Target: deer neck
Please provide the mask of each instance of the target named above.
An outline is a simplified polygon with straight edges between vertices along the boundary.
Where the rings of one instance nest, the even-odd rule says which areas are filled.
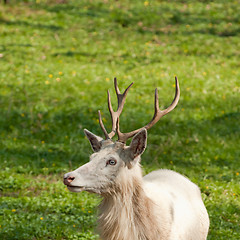
[[[107,194],[103,196],[103,200],[100,206],[99,221],[99,228],[102,239],[107,240],[149,240],[162,239],[158,237],[162,234],[158,233],[157,220],[154,211],[154,204],[146,195],[143,188],[143,180],[140,166],[136,164],[127,174],[123,172],[119,174],[119,179],[114,186],[114,188]]]

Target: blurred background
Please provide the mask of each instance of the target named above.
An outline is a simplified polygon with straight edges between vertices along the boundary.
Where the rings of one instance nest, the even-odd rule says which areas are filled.
[[[85,193],[78,194],[69,192],[62,183],[63,174],[78,167],[88,161],[91,150],[88,142],[84,136],[83,129],[86,128],[99,136],[103,135],[98,124],[97,109],[101,110],[105,126],[110,130],[111,122],[107,107],[107,89],[110,89],[113,106],[118,107],[112,78],[117,77],[121,92],[132,82],[135,82],[128,95],[121,119],[121,129],[125,132],[138,128],[149,122],[154,112],[154,89],[158,87],[160,108],[165,108],[172,102],[175,93],[174,76],[178,77],[180,83],[181,95],[177,108],[158,122],[148,133],[148,147],[142,158],[144,173],[160,168],[169,168],[187,176],[201,188],[203,198],[210,216],[211,225],[208,239],[239,239],[240,205],[240,126],[240,0],[161,1],[125,0],[31,0],[20,1],[9,0],[0,2],[0,197],[0,239],[99,239],[96,230],[96,207],[102,199],[91,194]]]

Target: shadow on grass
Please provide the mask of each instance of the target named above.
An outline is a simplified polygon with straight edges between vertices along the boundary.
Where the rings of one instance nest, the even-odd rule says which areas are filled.
[[[204,9],[194,12],[193,12],[191,8],[184,8],[184,6],[176,4],[176,8],[170,8],[170,6],[160,5],[154,8],[145,8],[144,6],[140,5],[134,8],[129,7],[127,8],[122,8],[121,4],[110,10],[109,5],[101,2],[93,3],[89,3],[69,4],[61,4],[49,6],[42,5],[42,8],[47,11],[58,13],[63,12],[69,15],[73,15],[80,18],[85,17],[100,19],[104,18],[108,21],[124,28],[129,28],[138,33],[143,34],[149,33],[158,35],[165,34],[172,34],[170,27],[180,28],[182,30],[187,25],[191,25],[192,30],[184,31],[182,33],[187,35],[199,33],[202,34],[207,34],[222,37],[236,36],[240,34],[240,27],[232,26],[232,24],[239,24],[239,14],[236,13],[231,15],[224,14],[224,12],[216,14],[214,7],[217,9],[217,6],[213,6],[208,12]],[[229,8],[234,10],[234,4],[229,4]],[[92,27],[86,25],[86,31],[88,28],[91,32]],[[224,24],[224,27],[219,25]]]
[[[37,174],[43,168],[54,163],[58,166],[70,168],[72,164],[79,165],[88,160],[88,155],[91,151],[88,145],[88,141],[84,139],[83,128],[87,128],[96,134],[102,136],[98,123],[94,121],[92,116],[85,115],[83,107],[67,113],[63,112],[49,115],[47,113],[41,121],[37,115],[32,119],[27,118],[23,120],[19,113],[11,111],[8,115],[2,109],[0,115],[0,122],[2,143],[0,155],[2,159],[6,159],[12,167],[20,165],[29,169],[34,168]],[[240,112],[233,112],[207,120],[202,120],[174,121],[163,118],[158,128],[154,128],[150,130],[150,136],[147,154],[143,155],[144,164],[154,164],[158,165],[159,162],[169,165],[169,161],[173,161],[175,165],[185,169],[200,169],[208,164],[219,169],[223,167],[227,166],[228,170],[235,170],[240,168],[239,157],[240,159],[240,152],[237,147],[240,142]],[[126,117],[121,120],[123,122],[122,129],[127,129],[126,131],[140,127],[141,123],[136,120],[129,122]],[[146,119],[145,113],[139,118]],[[47,123],[49,130],[43,128]],[[43,158],[45,161],[41,162]],[[218,157],[214,160],[217,155]]]
[[[62,30],[63,28],[59,26],[53,25],[50,24],[50,25],[38,23],[36,24],[25,21],[20,20],[16,21],[10,21],[0,18],[0,25],[3,24],[1,25],[16,26],[22,26],[40,29],[47,29],[53,31]]]
[[[111,9],[110,4],[102,2],[71,2],[67,4],[28,4],[27,6],[33,9],[39,9],[39,8],[52,13],[64,13],[65,15],[74,16],[79,19],[84,18],[95,21],[105,19],[105,22],[111,22],[111,25],[100,24],[105,30],[114,26],[122,28],[128,28],[137,33],[146,34],[165,35],[180,31],[184,34],[188,35],[198,33],[203,34],[207,34],[220,37],[238,36],[240,34],[239,19],[239,15],[235,9],[234,3],[230,3],[226,6],[234,11],[230,16],[227,11],[225,12],[216,5],[211,6],[208,10],[204,9],[208,6],[204,5],[203,4],[202,9],[193,9],[186,4],[179,3],[175,2],[168,5],[164,4],[160,4],[156,6],[147,8],[141,3],[132,8],[131,3],[128,7],[124,6],[119,3],[114,4]],[[0,18],[0,24],[13,25],[20,25],[42,29],[48,29],[53,31],[62,30],[62,27],[50,24],[50,25],[41,23],[37,24],[30,23],[26,21],[10,21]],[[94,30],[94,23],[85,25],[85,30],[90,32]],[[185,30],[187,25],[191,26],[191,29]],[[172,33],[172,27],[174,28]]]
[[[62,52],[54,53],[53,55],[54,57],[61,56],[71,57],[80,56],[89,57],[93,57],[93,58],[97,57],[97,54],[92,54],[88,52],[80,52],[66,51],[67,52]]]
[[[0,45],[5,51],[7,47],[33,47],[33,45],[31,44],[25,43],[27,44],[22,43],[16,44],[17,43],[11,44],[13,43],[10,44]]]

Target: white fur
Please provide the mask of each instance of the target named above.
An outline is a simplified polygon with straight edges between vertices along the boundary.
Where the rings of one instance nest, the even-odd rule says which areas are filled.
[[[188,179],[178,173],[170,170],[162,169],[150,173],[144,177],[144,189],[148,197],[153,200],[156,204],[160,206],[164,206],[162,210],[171,208],[171,203],[173,208],[174,214],[174,219],[171,225],[171,234],[168,240],[199,240],[206,239],[208,231],[209,225],[209,220],[207,212],[201,198],[201,194],[199,188],[193,183]]]
[[[154,171],[142,178],[140,163],[140,156],[143,152],[146,146],[146,130],[142,130],[133,139],[129,147],[121,143],[108,140],[104,141],[88,131],[86,135],[89,139],[95,153],[91,155],[89,162],[72,172],[65,174],[64,178],[64,182],[68,187],[70,191],[79,192],[84,190],[99,194],[104,198],[99,208],[99,229],[100,235],[103,240],[206,240],[209,226],[209,220],[207,212],[202,200],[200,191],[198,187],[188,179],[181,175],[170,170],[160,170]],[[114,159],[116,165],[108,165],[109,159]]]

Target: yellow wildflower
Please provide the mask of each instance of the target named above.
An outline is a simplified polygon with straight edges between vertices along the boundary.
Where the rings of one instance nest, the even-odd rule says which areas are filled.
[[[149,4],[148,0],[147,2],[146,0],[144,3],[144,6],[148,6]]]

